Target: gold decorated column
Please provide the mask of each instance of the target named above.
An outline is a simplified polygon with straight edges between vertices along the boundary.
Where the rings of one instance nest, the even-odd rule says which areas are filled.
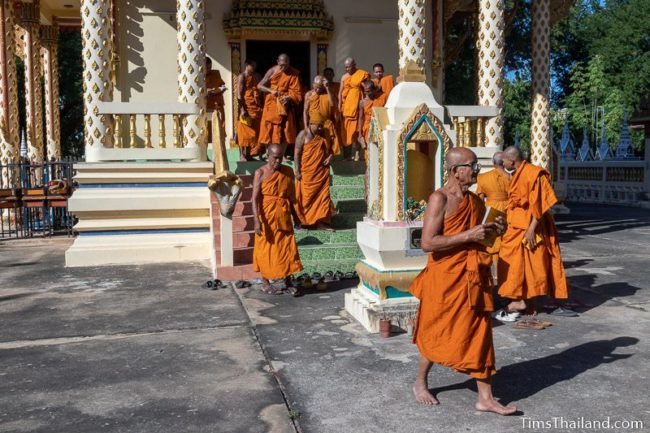
[[[99,114],[98,102],[111,102],[113,97],[113,84],[111,76],[112,34],[110,28],[110,0],[81,0],[82,42],[84,101],[84,136],[87,162],[93,149],[104,147],[113,148],[113,116]]]
[[[398,5],[399,17],[398,22],[399,38],[398,42],[399,52],[399,74],[398,81],[426,82],[425,65],[425,25],[426,21],[425,6],[425,0],[398,0]]]
[[[59,161],[61,157],[60,126],[59,91],[58,60],[58,38],[59,30],[57,26],[41,26],[41,35],[44,84],[45,99],[44,97],[45,109],[46,129],[45,140],[46,138],[47,159]]]
[[[40,0],[34,0],[30,3],[22,3],[20,24],[23,37],[23,57],[25,68],[25,91],[27,156],[31,162],[42,162],[44,157],[42,92],[41,79],[42,75],[41,71],[40,14]]]
[[[531,131],[531,162],[545,169],[550,170],[551,162],[550,131],[550,107],[549,98],[550,76],[549,72],[550,60],[550,0],[534,0],[532,8],[532,108]]]
[[[18,108],[16,64],[15,60],[15,18],[14,3],[10,1],[1,1],[0,6],[0,164],[5,164],[17,161],[19,157],[19,145],[20,147]]]
[[[196,104],[199,108],[199,115],[186,115],[183,119],[183,140],[185,147],[202,148],[202,159],[206,159],[205,152],[207,139],[206,120],[205,56],[206,48],[205,39],[205,0],[177,0],[177,45],[178,59],[177,63],[179,102]]]

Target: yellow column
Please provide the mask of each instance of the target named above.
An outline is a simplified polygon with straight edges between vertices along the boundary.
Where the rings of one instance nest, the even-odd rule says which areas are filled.
[[[534,0],[532,8],[532,89],[533,98],[532,103],[531,140],[531,159],[532,163],[550,171],[551,163],[550,130],[550,105],[549,98],[550,76],[549,72],[550,58],[550,0]]]
[[[19,157],[19,147],[20,143],[19,130],[16,64],[14,60],[15,56],[15,20],[14,3],[10,1],[2,1],[0,5],[0,164],[5,164],[17,161]],[[4,183],[6,186],[8,179],[4,178]]]
[[[45,110],[46,124],[46,135],[47,159],[61,160],[60,126],[59,91],[58,60],[58,40],[59,30],[57,26],[42,26],[41,31],[42,55],[44,71]]]

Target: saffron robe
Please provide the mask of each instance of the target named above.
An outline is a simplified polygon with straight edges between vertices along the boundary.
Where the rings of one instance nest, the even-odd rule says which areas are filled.
[[[430,254],[425,268],[414,280],[409,290],[420,302],[414,338],[422,356],[431,361],[454,369],[459,372],[481,379],[489,378],[496,372],[490,313],[493,309],[489,263],[489,256],[485,251],[483,246],[477,243],[464,245],[448,251]],[[443,220],[443,236],[450,236],[466,231],[481,223],[485,208],[479,197],[469,191],[463,199],[456,210]]]
[[[504,297],[512,299],[528,299],[539,296],[546,295],[559,299],[568,298],[568,292],[564,268],[562,263],[557,232],[552,215],[548,211],[558,201],[551,185],[549,172],[524,161],[515,173],[510,183],[507,214],[508,227],[502,239],[498,262],[499,294]],[[533,217],[539,221],[536,232],[543,240],[533,251],[525,247],[522,241]]]
[[[303,145],[300,163],[301,180],[297,181],[296,192],[296,212],[302,224],[306,226],[313,226],[321,223],[330,224],[332,215],[335,209],[330,196],[330,166],[323,166],[323,161],[331,154],[329,142],[322,136],[314,136],[313,139]]]
[[[495,169],[478,175],[476,195],[484,194],[486,197],[485,205],[493,208],[502,212],[507,212],[508,202],[508,195],[510,180],[506,175],[499,170]],[[498,254],[500,248],[501,236],[496,238],[492,247],[488,247],[489,254]]]
[[[294,110],[302,100],[302,90],[299,75],[299,71],[294,68],[290,67],[283,71],[279,71],[272,75],[267,86],[269,88],[279,92],[279,96],[274,96],[270,93],[266,93],[260,126],[259,143],[265,145],[272,144],[295,143],[297,132],[296,122]],[[287,106],[280,103],[280,96],[290,96],[292,103]]]
[[[340,145],[339,136],[335,124],[336,107],[331,105],[328,94],[320,94],[313,92],[308,101],[304,102],[308,104],[308,123],[322,124],[325,138],[331,143],[333,153],[337,155],[340,154]]]
[[[300,259],[294,234],[290,207],[295,198],[294,176],[292,169],[286,166],[282,166],[269,177],[261,183],[261,188],[258,215],[262,234],[255,236],[253,260],[253,270],[260,273],[265,279],[280,279],[301,271],[303,269]]]
[[[358,68],[353,74],[349,76],[342,82],[341,95],[342,116],[341,131],[341,137],[344,146],[349,146],[358,141],[358,115],[359,103],[363,97],[362,83],[370,79],[369,73]]]
[[[251,76],[244,76],[244,81],[243,85],[244,89],[243,102],[244,106],[250,117],[250,124],[245,124],[238,118],[237,127],[237,144],[241,147],[250,147],[252,156],[258,154],[259,150],[257,138],[259,131],[260,116],[262,111],[259,102],[259,91],[257,87],[258,82],[252,74]]]
[[[392,75],[383,76],[381,80],[373,79],[373,83],[381,89],[380,95],[377,98],[382,107],[385,105],[390,93],[394,86],[394,81]]]
[[[374,99],[363,99],[363,116],[362,135],[368,143],[369,135],[370,125],[372,117],[372,111],[374,107],[383,107],[383,102],[378,98]]]

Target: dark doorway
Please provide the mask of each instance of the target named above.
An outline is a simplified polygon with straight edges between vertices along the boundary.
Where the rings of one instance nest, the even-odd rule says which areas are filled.
[[[257,70],[262,77],[270,67],[275,66],[278,55],[285,52],[290,58],[291,66],[299,70],[301,79],[303,85],[309,86],[311,73],[310,68],[310,42],[306,41],[269,41],[246,40],[246,58],[257,61]]]

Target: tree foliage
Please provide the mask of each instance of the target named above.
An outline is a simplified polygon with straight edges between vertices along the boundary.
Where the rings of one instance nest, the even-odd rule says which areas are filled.
[[[81,45],[81,36],[80,32],[73,31],[61,33],[59,39],[59,55],[60,107],[62,152],[64,156],[82,156],[84,151],[83,128],[83,93]]]

